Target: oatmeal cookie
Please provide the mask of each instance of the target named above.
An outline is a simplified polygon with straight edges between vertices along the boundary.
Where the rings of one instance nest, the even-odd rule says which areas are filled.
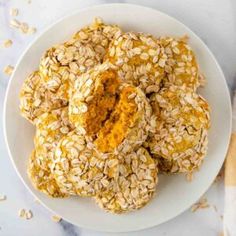
[[[128,154],[124,156],[120,155],[118,156],[120,163],[119,170],[119,174],[117,178],[112,180],[107,190],[102,192],[95,197],[96,203],[102,208],[109,212],[114,213],[122,213],[131,211],[136,210],[142,207],[148,203],[152,198],[156,190],[158,179],[157,175],[158,171],[155,162],[151,157],[145,148],[141,147],[137,151],[133,151]]]
[[[209,107],[206,101],[201,96],[191,91],[193,90],[174,86],[169,87],[171,88],[164,88],[158,93],[152,96],[152,105],[154,112],[157,116],[157,124],[156,133],[150,136],[148,141],[151,152],[156,155],[162,157],[165,162],[165,166],[169,166],[170,172],[189,172],[195,169],[199,168],[206,154],[207,144],[207,132],[210,126]]]

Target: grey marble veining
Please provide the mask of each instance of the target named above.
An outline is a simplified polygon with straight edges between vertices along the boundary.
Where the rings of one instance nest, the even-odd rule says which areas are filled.
[[[76,9],[82,8],[97,4],[116,2],[125,2],[153,7],[170,15],[181,21],[193,30],[209,47],[217,59],[222,68],[230,88],[232,89],[236,80],[236,1],[232,0],[167,0],[163,1],[147,0],[112,1],[104,0],[49,0],[32,0],[32,4],[28,4],[26,0],[0,0],[0,45],[3,40],[9,38],[13,40],[13,47],[6,49],[0,48],[0,112],[2,115],[4,97],[9,78],[2,73],[3,67],[9,64],[15,65],[18,59],[29,43],[47,26],[64,15],[68,14]],[[188,210],[176,218],[162,225],[143,231],[131,233],[117,234],[102,233],[79,228],[63,220],[59,223],[54,222],[49,218],[53,215],[49,211],[39,204],[35,203],[33,198],[23,185],[16,174],[7,153],[3,137],[2,116],[0,116],[0,187],[0,194],[7,194],[7,200],[0,203],[0,235],[7,236],[23,235],[28,236],[54,235],[59,236],[106,236],[110,235],[123,236],[165,235],[172,236],[186,235],[197,236],[202,235],[212,236],[219,235],[222,230],[222,221],[221,217],[223,210],[223,198],[224,190],[222,182],[213,184],[206,194],[206,196],[211,205],[209,209],[196,211],[196,213],[192,213]],[[28,23],[33,26],[37,27],[38,31],[35,35],[29,36],[23,35],[8,27],[11,18],[8,11],[13,7],[19,8],[19,15],[17,18]],[[34,215],[32,219],[27,221],[18,218],[18,211],[20,208],[31,209]],[[217,211],[213,209],[213,205],[217,206]]]

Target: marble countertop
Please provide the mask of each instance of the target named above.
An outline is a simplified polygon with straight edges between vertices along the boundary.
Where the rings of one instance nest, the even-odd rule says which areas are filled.
[[[236,1],[232,0],[168,0],[162,1],[140,0],[119,1],[87,0],[30,0],[0,0],[0,45],[6,39],[12,39],[13,45],[9,48],[0,48],[0,112],[2,115],[5,91],[10,77],[1,72],[6,65],[14,65],[23,51],[32,40],[47,26],[59,18],[69,13],[74,10],[97,4],[116,2],[125,2],[144,5],[155,8],[168,14],[181,21],[188,26],[198,35],[199,35],[212,51],[217,59],[223,70],[230,89],[232,91],[236,77]],[[30,236],[52,235],[63,236],[89,236],[112,235],[79,228],[70,224],[63,220],[58,223],[51,220],[52,213],[39,204],[34,201],[34,197],[28,192],[16,174],[8,156],[3,137],[3,128],[1,124],[0,129],[0,195],[6,195],[7,199],[4,201],[0,201],[0,235],[9,236],[19,235]],[[223,180],[215,182],[205,195],[211,207],[204,209],[200,209],[194,213],[189,210],[172,220],[157,227],[142,231],[132,233],[114,234],[119,235],[139,236],[143,235],[194,236],[202,235],[213,236],[219,235],[222,231],[222,219],[223,211],[224,191]],[[36,34],[30,35],[24,35],[10,28],[9,23],[12,17],[8,14],[11,8],[19,8],[19,14],[16,18],[37,28]],[[20,208],[30,209],[33,213],[33,218],[29,220],[25,220],[18,217],[18,212]],[[1,115],[0,121],[2,125],[2,117]]]

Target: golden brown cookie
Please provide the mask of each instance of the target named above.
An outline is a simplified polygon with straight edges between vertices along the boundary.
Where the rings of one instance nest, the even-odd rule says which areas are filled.
[[[152,112],[151,108],[145,95],[142,90],[132,85],[121,83],[120,78],[118,77],[116,68],[109,63],[104,63],[82,75],[76,80],[73,94],[71,97],[69,107],[69,116],[72,123],[85,134],[93,138],[98,150],[105,153],[110,152],[124,151],[126,152],[141,145],[146,139],[149,131],[151,130],[150,123]]]
[[[29,177],[34,186],[41,191],[53,197],[61,197],[69,194],[67,193],[62,193],[57,184],[54,177],[51,173],[51,168],[52,162],[54,155],[55,149],[60,139],[63,137],[73,129],[73,127],[70,123],[68,117],[68,109],[66,106],[65,108],[54,110],[50,112],[45,113],[37,118],[36,125],[36,134],[34,140],[35,146],[35,150],[32,154],[30,158],[30,162],[28,167],[28,171]]]
[[[163,83],[165,87],[174,85],[179,86],[183,86],[193,90],[194,92],[199,87],[201,82],[199,78],[200,76],[198,65],[195,54],[191,48],[187,43],[187,38],[185,37],[180,38],[166,37],[161,37],[160,42],[165,51],[168,59],[167,59],[165,67],[166,75]]]
[[[72,195],[87,196],[93,196],[98,193],[105,190],[107,182],[109,182],[111,178],[115,178],[118,172],[118,161],[116,157],[103,154],[99,153],[94,147],[92,143],[88,138],[76,131],[72,131],[60,140],[55,151],[55,156],[53,160],[53,164],[51,169],[54,176],[60,188],[63,193],[68,193]]]
[[[165,65],[167,58],[166,54],[158,39],[157,39],[150,35],[139,33],[128,32],[121,35],[117,38],[112,41],[107,54],[105,58],[109,61],[115,65],[119,67],[119,75],[125,83],[129,83],[140,87],[146,93],[156,92],[159,90],[161,82],[165,75]]]
[[[165,166],[169,166],[168,168],[170,172],[189,172],[199,167],[206,154],[207,144],[207,131],[210,125],[209,111],[209,107],[206,101],[200,96],[188,89],[175,86],[170,86],[172,87],[162,89],[159,93],[154,94],[151,99],[154,112],[157,116],[157,122],[156,133],[150,136],[148,141],[149,147],[152,153],[163,158],[165,160]]]
[[[141,147],[136,151],[131,152],[125,156],[119,155],[118,156],[120,163],[119,169],[119,173],[118,177],[110,182],[107,190],[102,192],[95,197],[96,203],[102,208],[109,212],[114,213],[123,213],[133,211],[138,209],[142,207],[148,203],[152,198],[156,190],[158,179],[157,175],[158,171],[155,162],[151,157],[145,148]]]
[[[43,82],[42,84],[42,74],[38,71],[34,71],[34,72],[30,74],[24,82],[21,89],[20,94],[20,107],[21,115],[31,122],[34,123],[36,118],[46,112],[66,106],[68,101],[60,98],[61,96],[58,97],[56,93],[50,90],[49,91]]]

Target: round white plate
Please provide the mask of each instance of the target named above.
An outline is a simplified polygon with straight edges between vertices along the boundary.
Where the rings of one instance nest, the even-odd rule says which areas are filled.
[[[202,41],[189,29],[181,23],[169,16],[158,11],[140,6],[124,4],[110,4],[92,7],[75,13],[62,19],[50,27],[33,42],[21,58],[18,64],[9,84],[5,102],[4,126],[5,130],[5,137],[11,158],[17,172],[24,183],[31,192],[48,208],[68,221],[78,226],[100,231],[119,232],[140,230],[157,225],[173,218],[188,208],[192,204],[206,191],[213,181],[219,170],[225,157],[229,140],[231,129],[231,110],[230,99],[226,83],[222,72],[213,55]],[[20,116],[19,109],[19,99],[18,95],[23,82],[27,75],[38,67],[39,59],[43,52],[54,44],[62,42],[67,39],[75,32],[82,27],[90,23],[94,17],[101,17],[107,23],[113,23],[117,24],[127,31],[140,31],[150,33],[157,36],[164,35],[181,36],[186,34],[190,36],[190,44],[196,53],[200,67],[207,79],[207,86],[199,92],[208,100],[211,108],[211,117],[212,125],[209,134],[209,149],[208,154],[200,171],[195,176],[194,180],[190,183],[185,180],[184,176],[161,176],[157,196],[146,206],[142,209],[132,213],[119,215],[114,215],[104,212],[96,206],[92,199],[82,198],[53,199],[46,196],[33,188],[26,174],[26,165],[29,155],[33,148],[34,127],[27,121]]]

